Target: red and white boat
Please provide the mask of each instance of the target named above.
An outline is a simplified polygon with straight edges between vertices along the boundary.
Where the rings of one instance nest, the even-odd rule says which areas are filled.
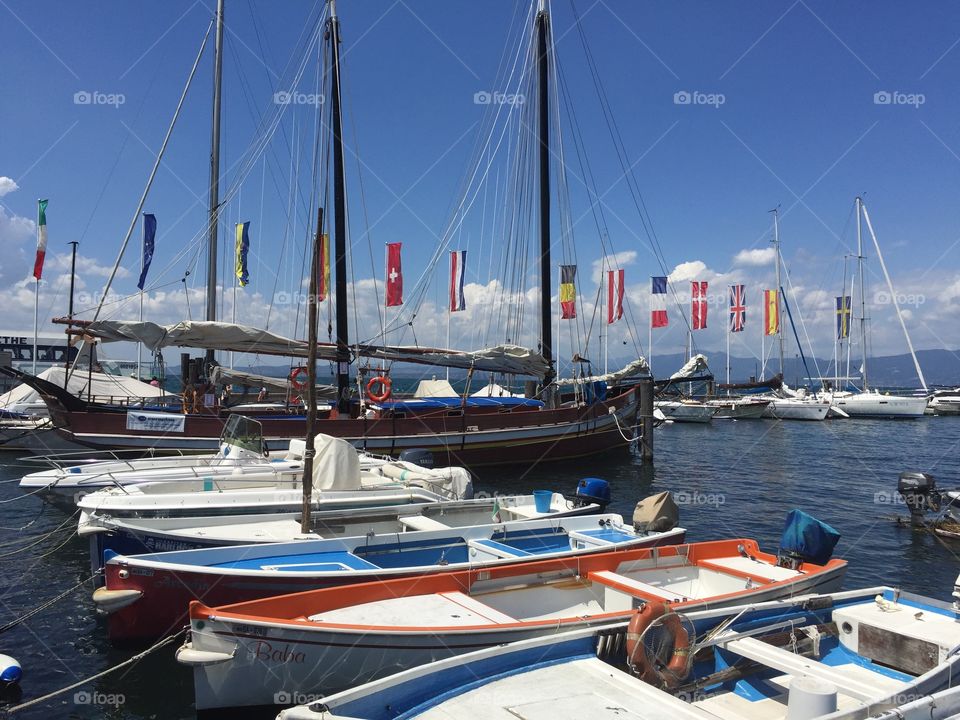
[[[777,556],[761,552],[754,540],[734,539],[511,565],[312,591],[213,608],[196,601],[190,604],[190,639],[176,652],[179,662],[193,667],[197,709],[278,704],[276,698],[291,692],[326,694],[445,657],[515,641],[628,619],[636,608],[650,601],[666,601],[676,610],[714,608],[838,590],[845,572],[846,561],[834,559],[818,564],[804,562],[795,567],[783,566]]]

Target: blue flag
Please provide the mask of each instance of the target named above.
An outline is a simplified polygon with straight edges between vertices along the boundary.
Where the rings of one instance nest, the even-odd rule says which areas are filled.
[[[142,261],[142,267],[137,287],[141,291],[144,289],[145,281],[152,259],[154,252],[154,246],[156,230],[156,217],[152,214],[144,213],[143,218],[143,238]]]

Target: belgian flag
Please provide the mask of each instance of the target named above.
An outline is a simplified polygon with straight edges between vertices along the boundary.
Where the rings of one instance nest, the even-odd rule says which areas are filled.
[[[574,265],[560,265],[561,275],[559,290],[559,296],[561,308],[561,319],[571,319],[576,318],[576,299],[575,278],[577,267]]]

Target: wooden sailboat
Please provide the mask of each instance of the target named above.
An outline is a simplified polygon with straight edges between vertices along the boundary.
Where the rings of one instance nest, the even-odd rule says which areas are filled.
[[[439,464],[478,465],[568,459],[628,446],[636,420],[639,399],[634,377],[617,378],[603,397],[562,396],[557,385],[551,324],[550,135],[551,111],[551,39],[549,12],[542,5],[536,17],[536,72],[538,95],[536,142],[538,147],[541,335],[539,353],[508,345],[478,354],[413,348],[362,348],[349,343],[348,328],[346,208],[341,127],[339,24],[335,4],[330,0],[327,39],[330,54],[329,103],[331,142],[336,302],[336,340],[319,355],[336,363],[336,400],[318,416],[316,431],[347,440],[361,450],[395,456],[407,448],[427,448]],[[37,389],[47,403],[57,431],[47,438],[46,451],[77,448],[118,449],[176,448],[214,451],[228,412],[215,409],[186,416],[166,430],[132,429],[128,410],[89,403],[66,395],[53,386],[25,376],[20,378]],[[534,376],[539,380],[536,398],[454,398],[452,402],[379,401],[351,395],[350,367],[361,355],[391,359]],[[82,329],[86,335],[109,339],[136,339],[148,333],[157,347],[166,344],[211,349],[306,356],[302,343],[278,338],[270,333],[214,322],[208,311],[208,323],[183,323],[171,329],[136,323],[96,323]],[[305,436],[306,418],[294,411],[258,414],[269,449],[285,450],[290,438]],[[214,283],[208,289],[208,310],[213,307]],[[217,345],[208,344],[216,334]]]

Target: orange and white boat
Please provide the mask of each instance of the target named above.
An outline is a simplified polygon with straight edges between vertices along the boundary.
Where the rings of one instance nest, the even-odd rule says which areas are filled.
[[[193,667],[197,709],[284,704],[284,699],[309,694],[326,694],[439,659],[505,643],[630,619],[633,611],[651,601],[666,602],[677,610],[716,608],[838,590],[846,569],[846,561],[830,558],[819,564],[761,552],[755,540],[733,539],[512,565],[317,590],[213,608],[194,601],[190,607],[190,638],[177,652],[178,661]]]

